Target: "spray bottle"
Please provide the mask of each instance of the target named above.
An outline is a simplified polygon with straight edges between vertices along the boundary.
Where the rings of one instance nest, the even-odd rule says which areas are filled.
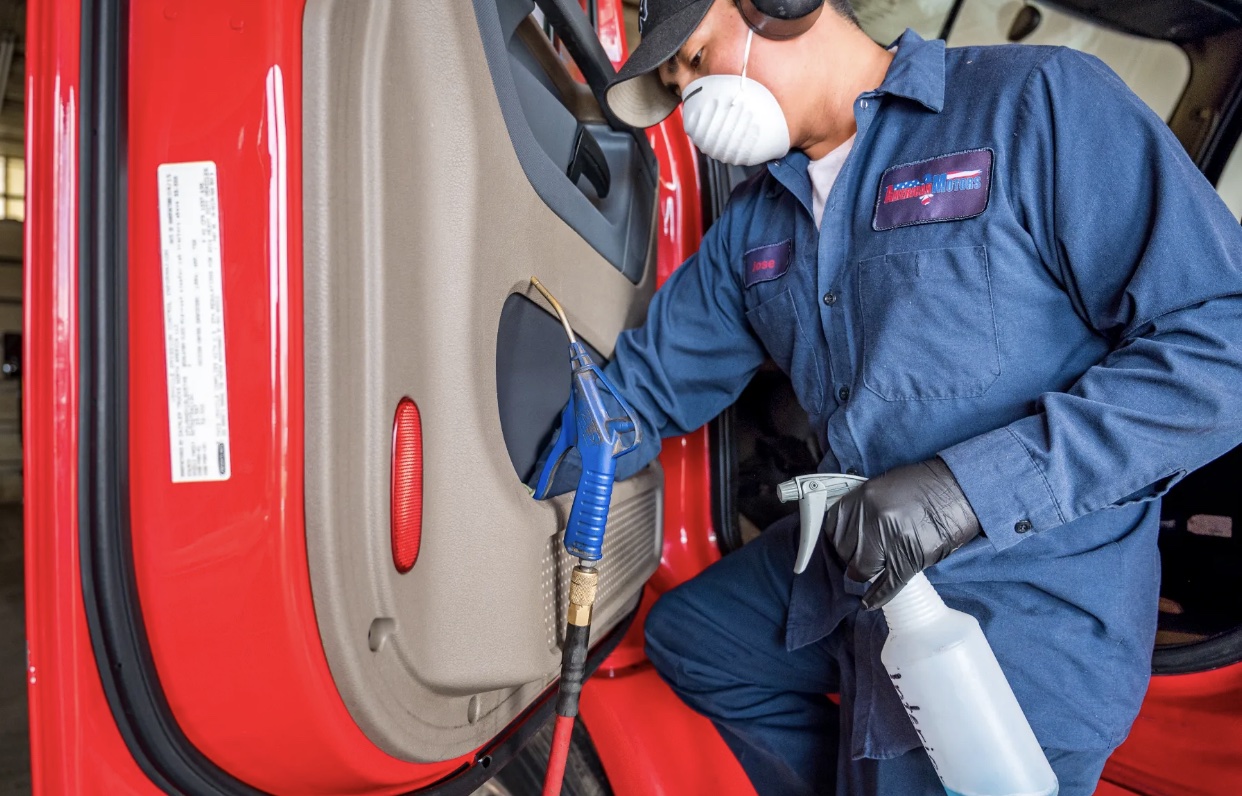
[[[880,657],[948,796],[1057,796],[1059,784],[975,617],[947,607],[925,576],[920,572],[882,608],[890,631]],[[818,474],[798,477],[779,486],[780,500],[800,502],[801,532],[795,572],[804,571],[818,541],[826,509],[866,480],[855,476]]]

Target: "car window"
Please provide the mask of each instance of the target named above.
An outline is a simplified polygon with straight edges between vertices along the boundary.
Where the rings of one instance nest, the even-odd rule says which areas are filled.
[[[1028,18],[1038,21],[1032,32],[1021,39],[1022,43],[1066,46],[1097,56],[1106,63],[1162,118],[1169,119],[1190,78],[1189,58],[1181,48],[1169,42],[1141,38],[1105,28],[1091,21],[1072,16],[1038,3],[1024,3],[1017,0],[966,0],[954,24],[948,40],[951,47],[1003,43],[1009,41],[1015,22],[1026,5],[1034,9]]]
[[[923,37],[929,39],[939,38],[954,5],[953,0],[854,0],[853,6],[862,28],[874,40],[885,45],[891,44],[908,28],[915,30]]]
[[[1043,4],[1018,0],[966,0],[953,18],[947,41],[950,46],[969,46],[1007,43],[1015,39],[1015,24],[1024,8],[1031,8],[1022,19],[1034,25],[1020,39],[1023,43],[1067,46],[1099,57],[1121,76],[1134,91],[1164,119],[1170,117],[1189,80],[1190,68],[1188,56],[1174,44],[1127,35],[1103,27],[1093,22],[1063,13]],[[954,4],[951,0],[855,0],[855,9],[864,30],[876,41],[885,44],[893,42],[908,26],[926,38],[940,37]]]
[[[895,40],[908,26],[925,37],[937,37],[946,32],[949,46],[970,46],[1006,43],[1016,39],[1026,44],[1067,46],[1096,56],[1108,64],[1149,107],[1166,120],[1170,119],[1190,80],[1190,61],[1184,49],[1172,43],[1121,33],[1085,19],[1061,12],[1043,3],[1014,0],[965,0],[953,16],[954,0],[855,0],[854,7],[864,30],[876,41],[886,44]],[[1217,184],[1218,191],[1235,216],[1242,217],[1242,153],[1236,148]]]

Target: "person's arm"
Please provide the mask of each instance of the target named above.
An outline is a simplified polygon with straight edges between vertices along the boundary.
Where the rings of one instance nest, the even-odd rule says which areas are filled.
[[[616,479],[621,480],[636,474],[660,453],[660,438],[688,433],[706,423],[734,402],[762,362],[766,354],[745,317],[741,284],[733,266],[729,242],[731,219],[737,209],[732,201],[724,214],[705,235],[698,252],[679,267],[653,297],[644,324],[621,334],[604,374],[638,416],[642,437],[639,447],[617,459]],[[548,497],[575,489],[578,470],[576,451],[569,452]]]
[[[614,355],[604,372],[641,418],[643,442],[638,449],[618,460],[618,479],[633,475],[659,454],[661,438],[689,433],[718,415],[735,401],[765,358],[764,350],[745,317],[743,292],[728,243],[730,220],[736,210],[732,205],[706,234],[698,252],[672,274],[654,296],[644,324],[619,335]]]
[[[1030,233],[1045,263],[1063,284],[1080,316],[1112,343],[1112,351],[1066,392],[1041,395],[1033,415],[940,452],[996,550],[1103,508],[1158,496],[1187,472],[1206,464],[1242,441],[1242,230],[1166,126],[1099,60],[1067,49],[1052,53],[1027,82],[1008,199]]]

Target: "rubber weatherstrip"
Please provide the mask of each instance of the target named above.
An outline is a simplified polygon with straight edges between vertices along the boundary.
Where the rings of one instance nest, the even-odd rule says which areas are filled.
[[[1152,666],[1152,674],[1159,676],[1197,673],[1225,667],[1242,661],[1242,628],[1235,628],[1217,636],[1203,641],[1176,645],[1158,646],[1153,653]]]
[[[709,451],[711,474],[711,507],[713,523],[720,552],[725,555],[740,549],[743,544],[737,507],[738,473],[736,442],[733,429],[736,421],[736,410],[731,406],[709,423]],[[704,188],[700,197],[700,208],[704,234],[723,213],[734,187],[729,167],[700,153],[698,157],[699,173],[704,176]]]
[[[126,63],[128,4],[122,0],[82,0],[81,64],[83,89],[81,122],[79,291],[81,371],[79,477],[79,517],[83,596],[94,654],[107,700],[118,728],[137,764],[156,785],[171,793],[247,796],[259,793],[217,768],[188,741],[169,709],[153,665],[137,595],[128,523],[126,228],[127,219],[126,128]]]
[[[731,406],[709,423],[709,437],[711,476],[711,509],[719,549],[724,556],[739,549],[744,545],[736,502],[738,486],[738,468],[736,444],[733,432],[735,421],[735,409]]]

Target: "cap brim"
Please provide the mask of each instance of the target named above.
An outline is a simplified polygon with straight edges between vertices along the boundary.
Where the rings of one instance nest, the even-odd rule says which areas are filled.
[[[664,120],[679,105],[679,99],[664,86],[655,70],[674,56],[703,20],[715,0],[696,0],[660,23],[647,33],[613,80],[605,94],[606,103],[615,116],[627,124],[641,128],[650,127]]]

